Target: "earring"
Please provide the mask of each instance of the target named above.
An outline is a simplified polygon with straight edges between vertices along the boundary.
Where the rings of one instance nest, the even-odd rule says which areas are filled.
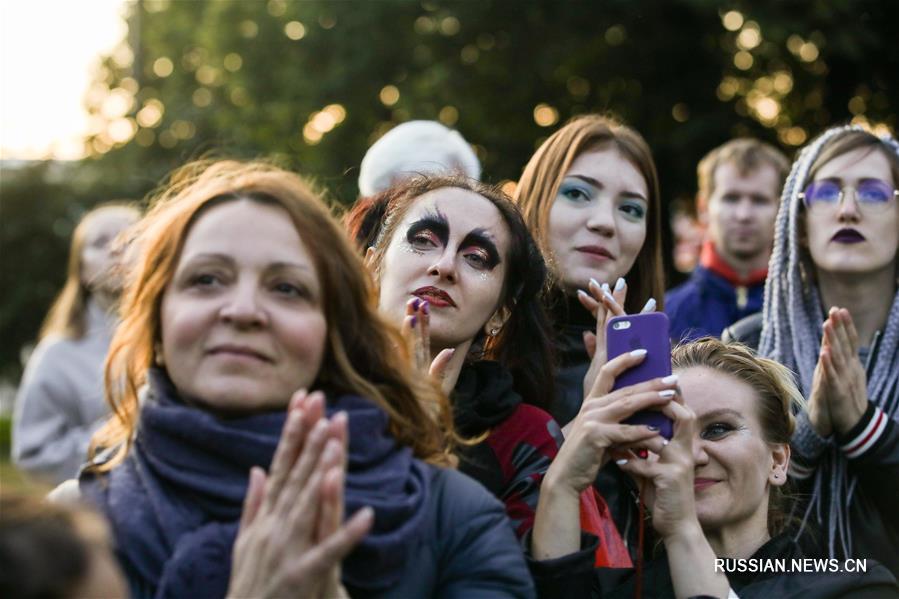
[[[498,334],[499,330],[498,328],[492,328],[490,332],[490,336],[493,337],[494,337]]]
[[[161,345],[157,343],[154,347],[154,363],[160,367],[164,367],[165,363]]]
[[[777,473],[775,473],[774,476],[775,479],[779,479],[780,477],[781,476]]]

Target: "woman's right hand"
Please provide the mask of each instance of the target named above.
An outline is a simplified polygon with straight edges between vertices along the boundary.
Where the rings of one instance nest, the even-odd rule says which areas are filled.
[[[659,378],[611,391],[616,378],[645,359],[645,349],[618,356],[602,366],[591,390],[567,433],[565,441],[549,469],[546,476],[552,485],[560,485],[579,494],[593,483],[600,467],[608,460],[607,450],[614,446],[637,446],[651,439],[662,440],[657,429],[642,425],[621,424],[623,420],[642,410],[653,409],[660,410],[671,418],[673,414],[669,406],[676,394],[676,381],[665,383]]]
[[[660,437],[647,440],[646,445],[651,452],[645,460],[631,455],[617,462],[622,470],[634,476],[638,483],[647,482],[643,499],[652,512],[653,527],[665,539],[681,534],[694,533],[699,527],[695,506],[693,445],[696,426],[696,417],[693,411],[679,400],[669,403],[669,413],[674,422],[674,434],[670,442]]]
[[[339,413],[330,420],[324,417],[324,396],[319,392],[308,394],[299,390],[291,401],[285,425],[268,476],[258,466],[252,469],[238,534],[234,546],[231,578],[228,597],[271,597],[288,596],[321,597],[346,594],[339,584],[339,563],[367,533],[373,523],[373,512],[368,508],[359,511],[343,525],[339,525],[343,512],[343,483],[345,472],[347,421],[345,413]]]
[[[662,441],[658,431],[647,426],[624,424],[620,422],[643,409],[658,409],[670,416],[669,405],[676,393],[676,382],[663,383],[660,378],[611,391],[617,376],[646,359],[644,350],[618,356],[602,366],[595,381],[576,418],[571,423],[565,440],[547,472],[541,487],[532,536],[532,551],[535,558],[541,560],[557,558],[577,551],[580,545],[579,499],[582,492],[592,485],[611,447],[635,447],[648,446],[653,440]]]
[[[403,335],[409,344],[415,366],[418,371],[431,377],[442,389],[448,396],[452,389],[447,377],[449,365],[456,349],[443,349],[431,361],[430,332],[429,328],[430,320],[430,307],[428,301],[417,298],[411,298],[406,305],[406,311],[401,330]]]

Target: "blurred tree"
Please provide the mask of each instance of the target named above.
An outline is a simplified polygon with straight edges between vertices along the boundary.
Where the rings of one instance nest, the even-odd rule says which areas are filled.
[[[393,0],[336,2],[327,0],[201,1],[140,0],[131,5],[128,38],[104,60],[86,100],[97,128],[86,142],[93,159],[84,162],[106,189],[141,194],[153,188],[167,171],[189,159],[203,155],[266,156],[315,179],[343,204],[354,200],[359,163],[368,146],[393,125],[411,119],[437,119],[460,130],[477,149],[489,182],[514,181],[538,144],[571,116],[590,111],[611,111],[643,133],[654,150],[661,175],[663,198],[688,204],[695,189],[695,164],[706,151],[735,135],[754,135],[791,152],[829,124],[851,120],[882,129],[895,128],[899,67],[892,48],[899,4],[870,0],[828,0],[718,3],[707,0],[506,1],[454,2]],[[44,281],[61,281],[61,261],[19,251],[35,260],[35,283],[11,296],[35,312],[48,304]],[[53,234],[49,213],[30,224],[33,244]],[[33,333],[17,328],[0,360],[5,363]],[[60,203],[74,197],[63,186],[53,189]],[[11,313],[12,299],[5,297],[0,316]]]

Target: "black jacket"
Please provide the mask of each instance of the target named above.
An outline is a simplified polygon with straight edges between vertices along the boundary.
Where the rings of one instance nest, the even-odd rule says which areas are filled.
[[[899,588],[895,579],[885,567],[869,559],[865,565],[865,572],[854,572],[858,564],[817,560],[807,561],[800,547],[784,534],[767,541],[748,561],[723,563],[731,587],[741,599],[836,599],[841,598],[884,599],[899,597]],[[584,534],[582,538],[582,551],[558,559],[529,564],[537,583],[540,598],[569,598],[590,596],[605,599],[629,599],[635,596],[635,571],[631,569],[594,569],[592,563],[592,554],[597,542],[596,537]],[[666,552],[662,548],[656,557],[645,564],[642,580],[642,598],[647,599],[675,599]],[[818,568],[818,573],[809,571]]]

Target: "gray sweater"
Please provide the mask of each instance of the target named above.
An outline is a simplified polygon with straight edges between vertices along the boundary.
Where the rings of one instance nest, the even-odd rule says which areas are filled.
[[[86,333],[80,340],[53,336],[41,340],[28,361],[16,398],[12,442],[12,457],[18,467],[49,482],[58,483],[75,476],[86,459],[90,438],[108,414],[103,391],[103,367],[115,321],[91,301],[88,306]]]

